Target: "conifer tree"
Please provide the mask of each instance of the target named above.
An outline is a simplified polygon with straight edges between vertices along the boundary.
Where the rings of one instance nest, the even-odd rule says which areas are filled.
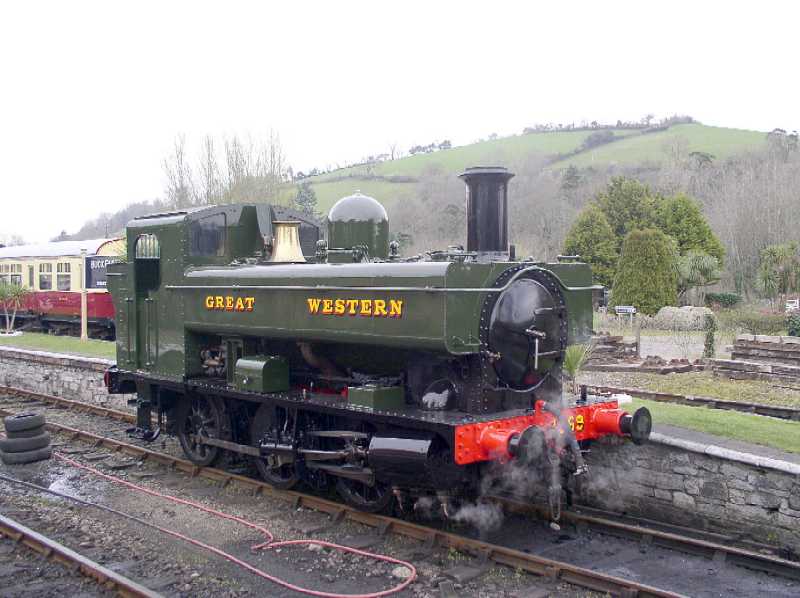
[[[659,230],[654,229],[632,230],[624,240],[612,291],[611,305],[633,305],[639,312],[649,315],[657,313],[660,308],[669,305],[675,305],[677,301],[677,279],[675,242]]]

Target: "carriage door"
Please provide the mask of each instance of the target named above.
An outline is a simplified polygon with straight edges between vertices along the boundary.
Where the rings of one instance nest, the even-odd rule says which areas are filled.
[[[136,352],[138,368],[149,369],[156,365],[158,358],[158,342],[157,291],[160,285],[160,249],[158,239],[154,234],[143,234],[138,237],[136,244],[135,263],[135,291],[134,295],[136,328]]]

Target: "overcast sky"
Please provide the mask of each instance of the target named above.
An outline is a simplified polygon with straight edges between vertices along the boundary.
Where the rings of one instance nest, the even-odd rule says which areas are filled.
[[[646,114],[689,114],[707,124],[762,130],[800,128],[797,26],[798,11],[793,2],[642,2],[474,2],[250,2],[73,2],[2,2],[0,16],[0,234],[19,233],[28,241],[48,240],[64,229],[73,233],[85,220],[135,201],[160,197],[165,182],[161,163],[177,134],[185,134],[192,154],[203,135],[252,134],[255,138],[275,129],[295,170],[355,160],[369,154],[386,152],[393,141],[403,147],[447,138],[460,145],[492,133],[513,133],[534,122],[561,122],[637,120]]]

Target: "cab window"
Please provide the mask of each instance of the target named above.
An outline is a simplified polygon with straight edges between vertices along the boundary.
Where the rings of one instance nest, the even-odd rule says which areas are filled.
[[[135,259],[160,259],[160,247],[158,239],[154,234],[141,234],[137,239],[135,249]]]
[[[190,228],[190,255],[194,257],[221,257],[225,255],[225,246],[226,218],[225,214],[217,214],[202,218],[191,223]]]

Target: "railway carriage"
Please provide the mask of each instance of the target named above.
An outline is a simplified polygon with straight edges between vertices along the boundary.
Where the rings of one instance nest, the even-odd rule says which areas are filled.
[[[467,186],[467,245],[404,258],[389,240],[388,217],[379,202],[358,193],[340,200],[329,212],[326,231],[304,214],[269,205],[229,205],[158,214],[133,220],[127,227],[128,262],[110,266],[108,275],[117,315],[117,364],[105,377],[110,392],[136,393],[140,432],[147,439],[158,435],[151,418],[177,436],[188,458],[202,466],[222,457],[251,460],[264,478],[277,487],[289,488],[300,482],[319,488],[335,487],[345,501],[365,510],[382,510],[392,502],[407,506],[422,497],[438,500],[446,513],[449,502],[478,493],[483,478],[499,468],[520,467],[538,475],[556,513],[567,481],[586,470],[581,453],[596,439],[612,435],[646,441],[651,427],[646,409],[629,415],[608,397],[568,396],[562,385],[561,364],[567,344],[587,341],[592,323],[590,268],[573,260],[547,263],[516,259],[514,247],[508,243],[507,184],[512,175],[503,168],[472,168],[462,174]]]
[[[31,291],[17,315],[18,327],[60,334],[79,334],[81,323],[81,274],[86,268],[87,278],[87,304],[89,333],[92,337],[114,339],[114,313],[112,300],[105,287],[105,274],[108,263],[119,260],[124,250],[124,241],[120,239],[98,239],[81,241],[68,241],[6,247],[0,248],[0,282],[19,285]]]

